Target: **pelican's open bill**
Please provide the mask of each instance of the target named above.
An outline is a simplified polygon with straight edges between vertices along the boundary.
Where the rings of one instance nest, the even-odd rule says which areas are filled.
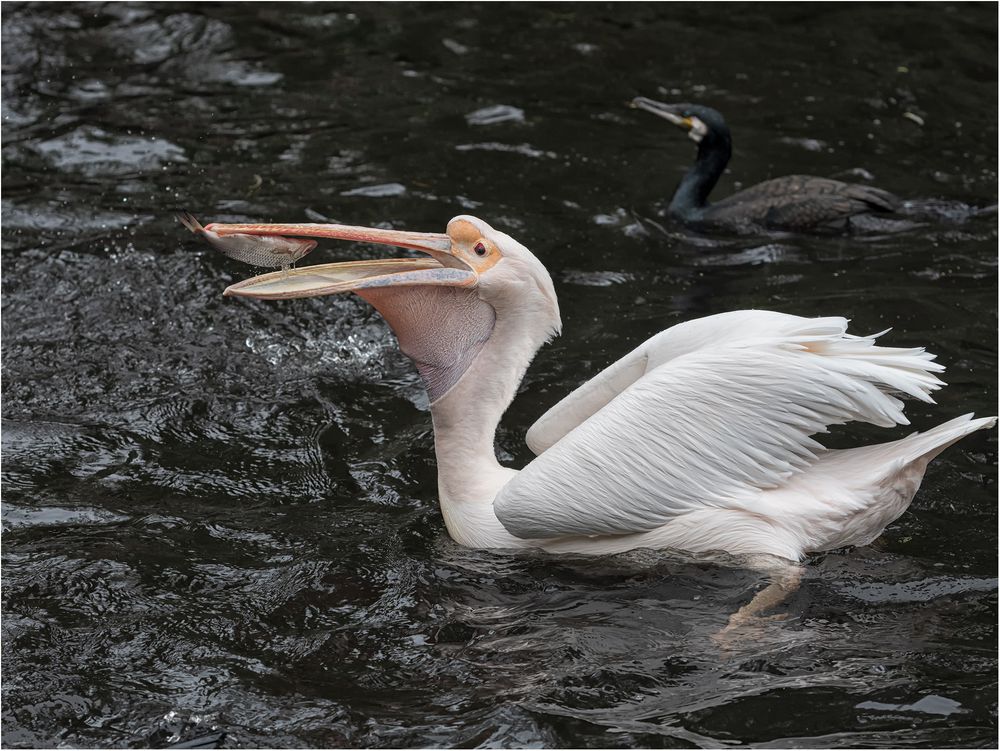
[[[424,252],[428,256],[417,258],[398,258],[352,261],[308,266],[286,273],[264,274],[235,284],[226,289],[225,295],[272,299],[307,297],[391,287],[471,287],[477,280],[476,270],[452,253],[452,240],[447,234],[399,231],[331,224],[212,224],[207,228],[229,237],[252,236],[298,235],[306,233],[314,237],[386,244]]]

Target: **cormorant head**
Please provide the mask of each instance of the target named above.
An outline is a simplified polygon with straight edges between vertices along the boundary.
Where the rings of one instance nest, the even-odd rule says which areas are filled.
[[[695,104],[669,104],[642,97],[635,97],[631,103],[631,107],[645,110],[665,119],[688,132],[688,137],[700,145],[704,142],[708,143],[720,141],[728,142],[730,138],[729,128],[721,114],[712,108]]]

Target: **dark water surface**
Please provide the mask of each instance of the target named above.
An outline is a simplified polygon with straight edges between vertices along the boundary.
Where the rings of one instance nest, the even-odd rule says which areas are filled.
[[[710,637],[766,580],[740,566],[651,552],[598,560],[468,552],[447,540],[437,505],[430,420],[420,382],[382,321],[357,298],[323,298],[272,304],[220,297],[224,287],[253,271],[195,242],[170,216],[185,207],[204,220],[341,221],[439,232],[456,213],[474,213],[525,242],[552,271],[563,309],[564,335],[541,351],[498,434],[498,453],[515,466],[530,459],[522,434],[548,405],[656,331],[690,317],[755,306],[808,315],[847,315],[862,334],[891,327],[890,345],[927,345],[949,368],[937,405],[911,404],[908,414],[920,430],[968,411],[996,410],[996,217],[971,211],[997,202],[997,14],[996,5],[782,6],[612,5],[39,5],[3,4],[3,742],[7,747],[161,745],[221,727],[230,746],[685,747],[726,745],[872,747],[996,746],[996,432],[975,434],[934,463],[911,509],[872,546],[810,560],[802,587],[781,610],[790,614],[725,652]],[[635,94],[708,103],[724,111],[734,130],[735,158],[718,194],[780,174],[803,172],[865,181],[936,206],[936,218],[894,231],[858,236],[706,237],[669,225],[661,212],[694,147],[679,131],[623,104]],[[385,249],[324,243],[306,262],[385,256]],[[852,425],[832,439],[846,445],[906,434]]]

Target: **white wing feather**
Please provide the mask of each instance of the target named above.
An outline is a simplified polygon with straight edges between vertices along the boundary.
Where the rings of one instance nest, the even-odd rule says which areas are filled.
[[[784,338],[788,341],[813,341],[822,338],[840,338],[846,330],[847,320],[841,317],[808,318],[764,310],[742,310],[727,312],[680,323],[652,337],[572,392],[549,410],[530,428],[526,436],[526,443],[537,455],[548,449],[575,427],[598,411],[629,386],[650,371],[670,360],[688,353],[735,343],[745,343],[761,337]]]
[[[929,393],[944,384],[931,373],[944,369],[924,350],[876,347],[875,338],[847,335],[845,318],[808,319],[764,311],[740,311],[681,324],[657,335],[581,388],[546,414],[530,431],[542,454],[501,490],[494,502],[494,512],[507,530],[521,538],[631,533],[651,530],[684,513],[711,506],[751,510],[761,491],[778,487],[813,463],[821,446],[810,437],[833,425],[855,420],[887,426],[907,423],[900,400],[888,392],[899,392],[930,403]]]

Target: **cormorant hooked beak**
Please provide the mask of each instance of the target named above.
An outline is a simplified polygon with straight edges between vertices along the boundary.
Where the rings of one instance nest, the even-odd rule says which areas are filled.
[[[704,122],[694,116],[686,116],[682,114],[689,106],[685,104],[668,104],[640,96],[633,99],[630,103],[630,107],[642,109],[660,117],[688,132],[689,137],[697,143],[707,134],[708,129]]]

